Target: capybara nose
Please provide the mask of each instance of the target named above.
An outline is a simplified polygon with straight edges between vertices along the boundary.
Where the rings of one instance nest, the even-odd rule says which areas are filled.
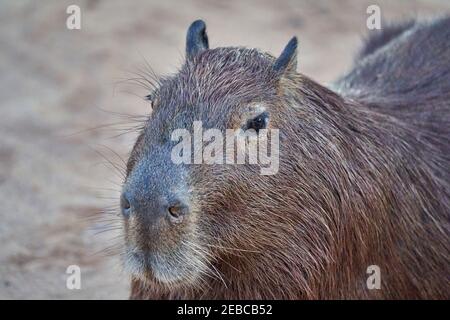
[[[178,200],[175,201],[175,202],[168,207],[169,218],[171,222],[175,223],[179,223],[183,221],[184,217],[189,213],[189,209],[187,205],[186,205],[182,202]]]
[[[133,197],[128,193],[124,192],[121,197],[121,210],[124,217],[129,218],[132,214],[144,219],[147,224],[153,224],[161,218],[166,218],[172,223],[178,223],[182,222],[185,216],[189,213],[189,209],[187,205],[178,199],[174,199],[168,202],[165,198],[139,200],[139,198]]]

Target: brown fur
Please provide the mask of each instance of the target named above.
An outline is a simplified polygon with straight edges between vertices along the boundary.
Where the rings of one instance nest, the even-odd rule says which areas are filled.
[[[291,67],[281,75],[271,70],[274,58],[255,50],[236,48],[220,48],[202,51],[194,60],[188,60],[177,75],[162,80],[156,95],[154,110],[130,157],[126,183],[136,182],[143,175],[150,181],[164,181],[163,185],[186,187],[192,211],[186,223],[150,239],[141,222],[125,221],[126,243],[134,240],[155,251],[167,269],[180,270],[188,275],[181,281],[163,282],[154,278],[151,271],[142,276],[133,276],[130,298],[137,299],[339,299],[450,298],[449,215],[450,211],[449,146],[448,129],[431,130],[449,124],[449,84],[434,96],[421,96],[431,104],[424,105],[410,99],[421,90],[401,83],[396,92],[382,95],[384,89],[365,87],[350,74],[334,86],[336,93],[299,74]],[[163,151],[172,129],[190,126],[193,120],[202,120],[210,126],[221,129],[238,127],[247,104],[261,103],[270,109],[270,128],[280,128],[280,171],[272,176],[263,176],[251,165],[192,165],[181,168],[168,165]],[[382,66],[384,53],[372,48],[358,63],[360,70],[378,58],[378,68],[384,72],[402,72],[401,68]],[[382,284],[380,290],[368,290],[366,284],[368,265],[380,265]],[[437,55],[434,63],[442,67],[450,53],[448,42],[435,45],[447,55]],[[400,100],[411,106],[406,117],[389,109],[399,105]],[[413,34],[388,53],[394,56],[415,39]],[[435,22],[448,41],[450,19]],[[417,32],[436,32],[429,26],[417,25]],[[426,118],[423,110],[430,106]],[[389,37],[389,46],[396,40]],[[172,181],[175,172],[180,178]],[[148,195],[142,190],[142,200]],[[439,118],[432,124],[426,122]]]

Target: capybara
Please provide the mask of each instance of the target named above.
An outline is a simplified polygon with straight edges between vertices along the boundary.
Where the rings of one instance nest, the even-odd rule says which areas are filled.
[[[253,49],[239,47],[209,48],[205,24],[201,19],[192,23],[187,32],[186,59],[180,70],[175,74],[158,79],[158,84],[149,96],[153,109],[130,154],[121,199],[124,227],[124,266],[132,274],[131,299],[450,299],[450,258],[449,225],[450,201],[450,17],[429,21],[415,21],[387,27],[368,38],[351,71],[327,88],[297,72],[297,38],[293,38],[278,57]],[[204,128],[214,128],[224,133],[227,129],[279,132],[279,169],[273,174],[261,174],[259,163],[175,163],[171,155],[178,142],[171,138],[176,128],[193,132],[194,121],[201,121]],[[379,277],[380,284],[376,287],[368,286],[372,275]]]

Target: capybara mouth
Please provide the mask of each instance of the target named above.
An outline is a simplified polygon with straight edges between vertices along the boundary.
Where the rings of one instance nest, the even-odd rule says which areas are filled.
[[[155,282],[172,287],[180,285],[186,286],[195,283],[205,264],[194,254],[182,246],[165,253],[144,251],[128,247],[124,256],[124,264],[125,270],[137,278],[146,282]]]
[[[145,281],[158,281],[163,283],[172,284],[182,281],[183,273],[170,267],[170,262],[165,262],[163,258],[158,257],[158,255],[145,252],[131,251],[126,253],[125,264],[125,268],[134,276]]]

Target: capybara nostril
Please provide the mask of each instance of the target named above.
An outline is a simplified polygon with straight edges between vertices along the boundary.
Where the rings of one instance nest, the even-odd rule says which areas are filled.
[[[124,192],[121,197],[120,203],[121,207],[121,211],[122,213],[125,217],[129,217],[131,210],[131,204],[129,200],[127,195]]]
[[[176,203],[168,207],[168,210],[170,221],[174,223],[180,223],[183,219],[188,213],[189,211],[187,206],[180,202],[176,202]]]

